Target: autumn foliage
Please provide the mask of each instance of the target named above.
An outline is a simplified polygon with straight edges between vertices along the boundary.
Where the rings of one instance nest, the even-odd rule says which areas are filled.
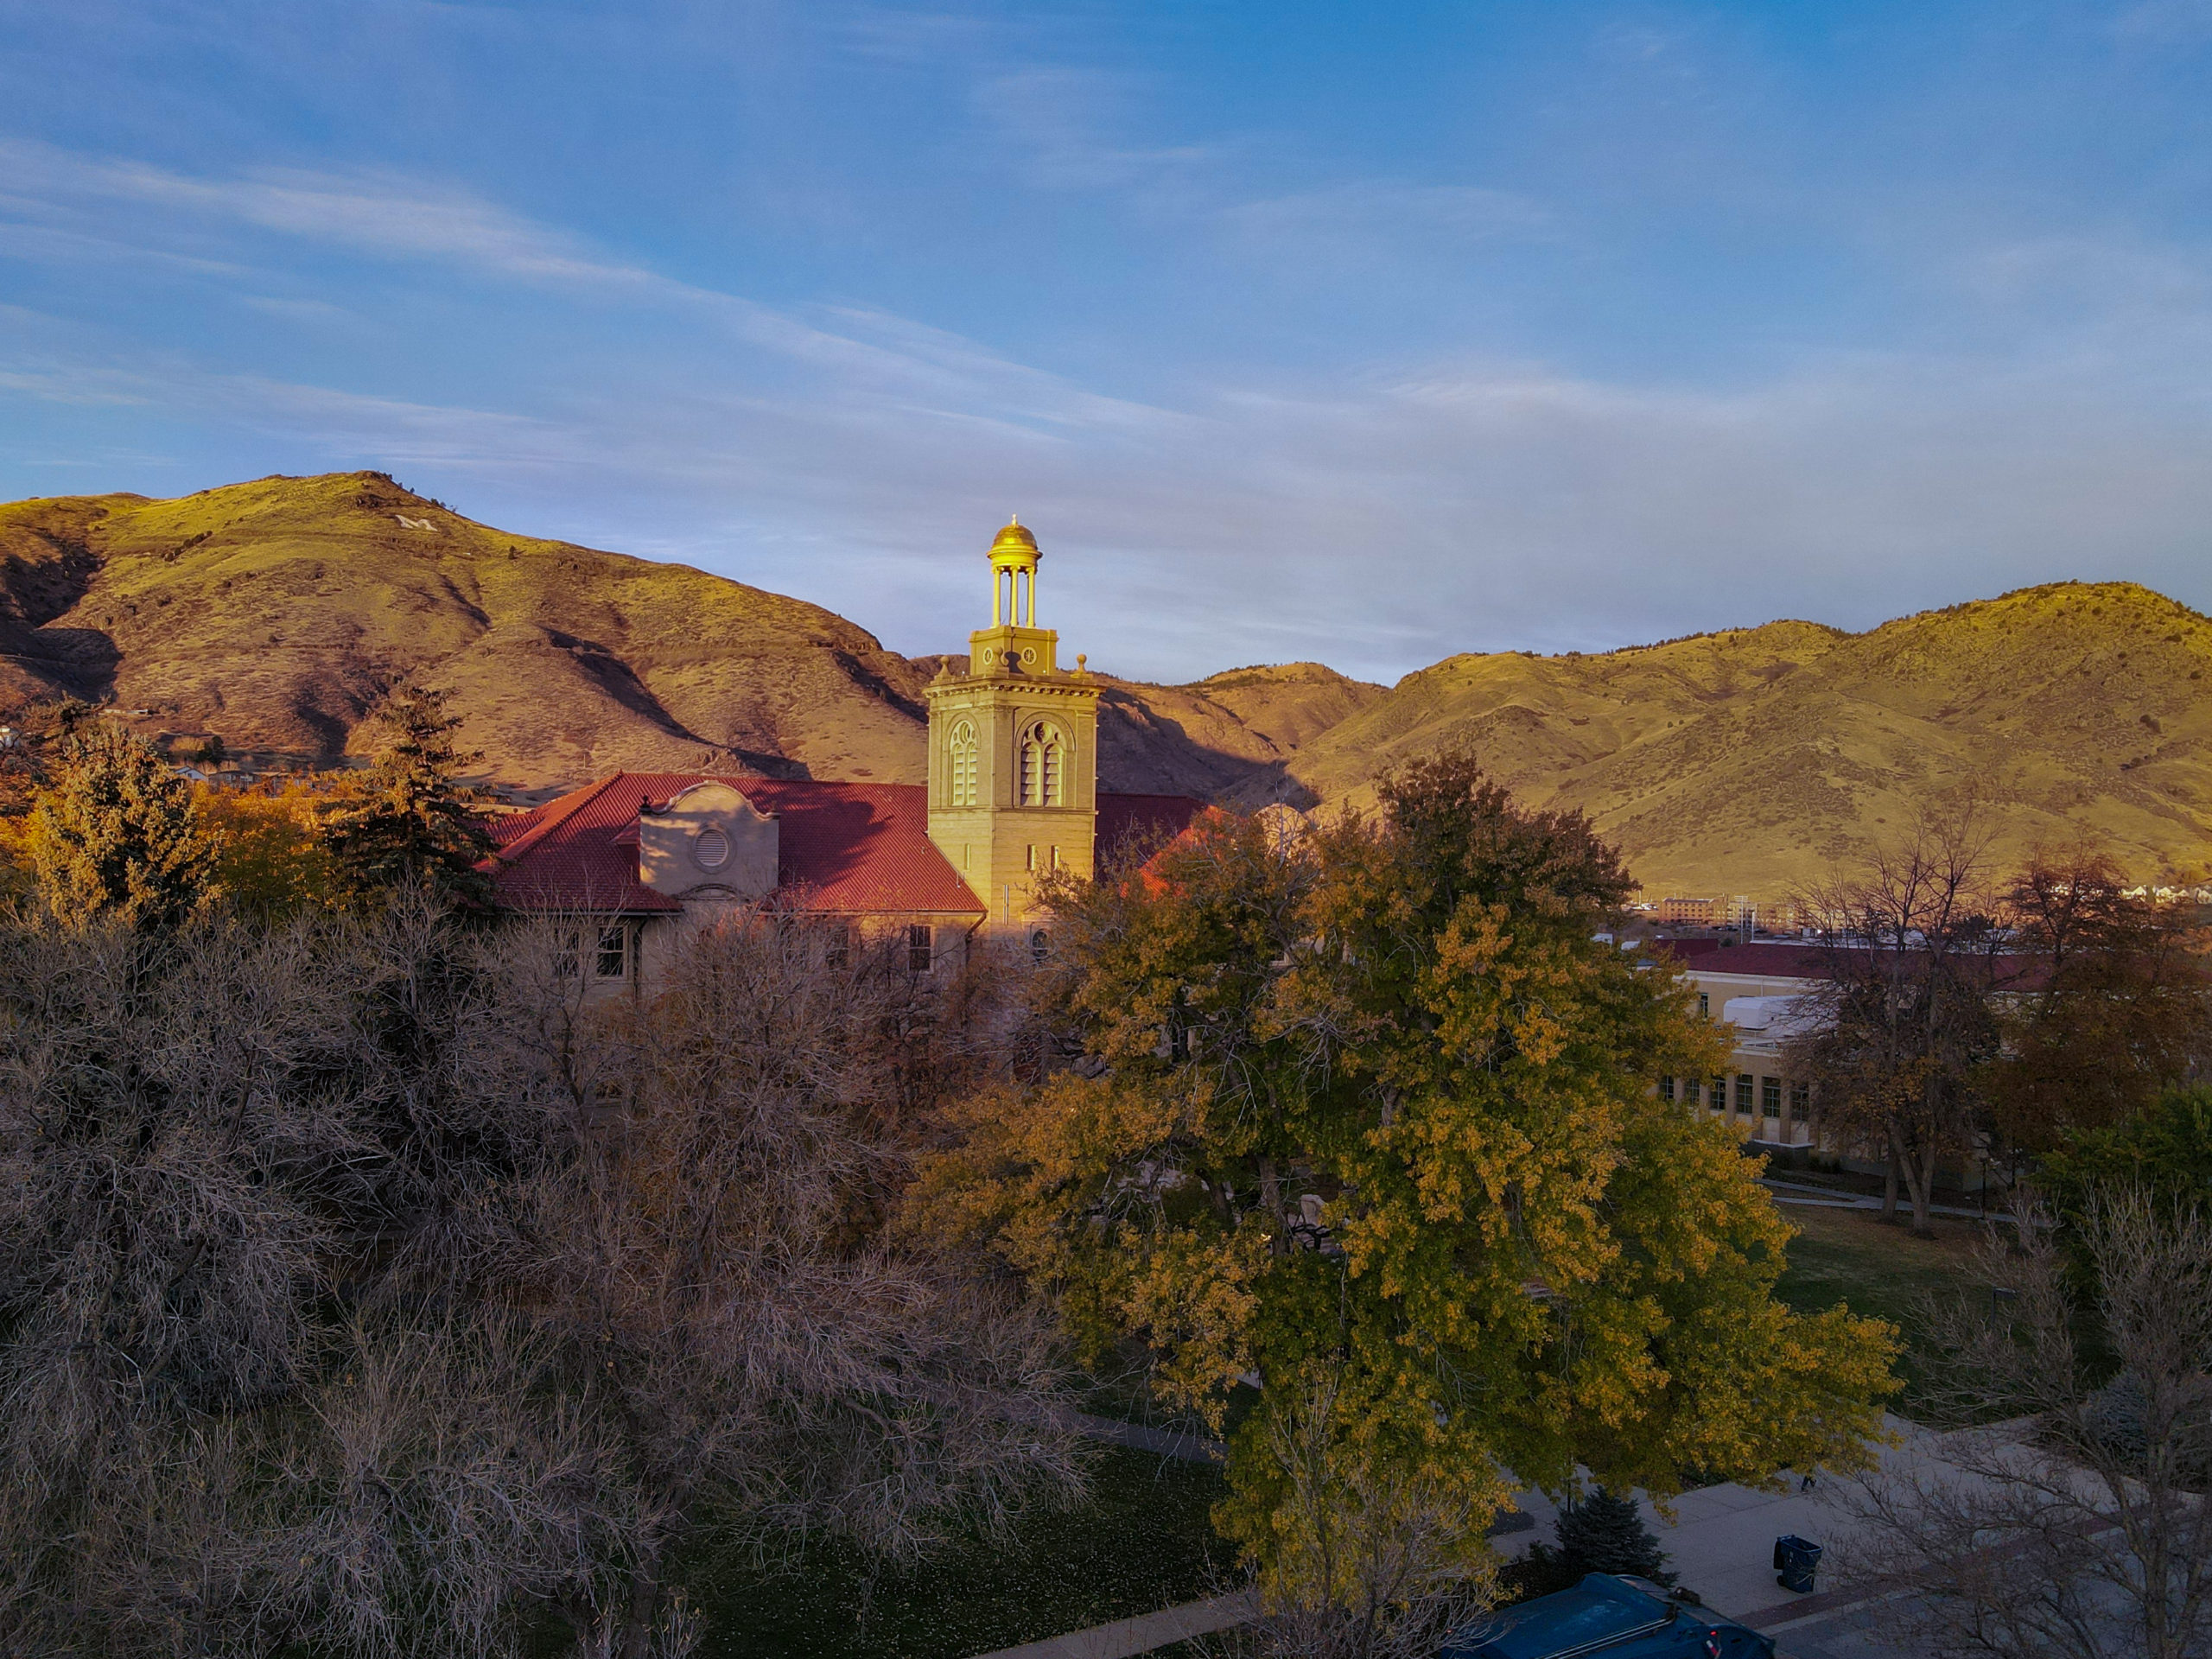
[[[1382,788],[1382,813],[1288,839],[1267,820],[1210,819],[1138,871],[1054,890],[1056,959],[1044,997],[1069,1068],[971,1101],[962,1141],[926,1169],[916,1204],[931,1224],[983,1243],[1057,1303],[1085,1349],[1141,1342],[1162,1400],[1231,1428],[1231,1495],[1216,1518],[1254,1559],[1277,1603],[1361,1599],[1361,1585],[1313,1582],[1312,1455],[1287,1462],[1280,1446],[1313,1444],[1312,1427],[1285,1418],[1327,1402],[1325,1441],[1383,1514],[1408,1506],[1459,1518],[1430,1548],[1474,1582],[1488,1570],[1482,1529],[1520,1480],[1565,1489],[1580,1464],[1605,1485],[1674,1493],[1695,1474],[1764,1482],[1783,1467],[1848,1466],[1860,1459],[1895,1347],[1888,1326],[1842,1312],[1796,1316],[1771,1294],[1790,1233],[1727,1134],[1658,1098],[1656,1078],[1716,1070],[1715,1038],[1675,976],[1593,937],[1630,888],[1615,855],[1578,815],[1523,812],[1461,756],[1416,766]],[[1261,1402],[1236,1423],[1240,1378],[1261,1382]]]

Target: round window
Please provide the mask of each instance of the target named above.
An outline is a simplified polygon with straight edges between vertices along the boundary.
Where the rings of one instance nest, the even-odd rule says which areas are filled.
[[[731,844],[726,834],[718,829],[709,828],[700,831],[695,838],[694,849],[695,861],[703,870],[716,871],[729,861]]]

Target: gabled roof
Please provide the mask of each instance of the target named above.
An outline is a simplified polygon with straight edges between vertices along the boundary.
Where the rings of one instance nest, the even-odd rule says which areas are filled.
[[[495,893],[499,902],[519,909],[570,908],[603,912],[661,913],[680,911],[680,902],[639,882],[636,829],[641,807],[660,807],[681,791],[704,781],[726,783],[779,822],[779,887],[807,908],[836,912],[985,913],[985,908],[927,837],[926,790],[922,786],[715,777],[705,773],[620,773],[497,823]]]
[[[494,891],[498,901],[511,907],[645,914],[677,912],[680,901],[638,880],[638,823],[641,807],[658,808],[683,790],[703,781],[724,782],[779,821],[779,887],[805,908],[834,912],[946,913],[981,918],[988,910],[927,836],[927,789],[918,785],[823,782],[625,772],[495,823]],[[1100,794],[1097,798],[1096,845],[1102,861],[1122,846],[1165,839],[1179,833],[1205,808],[1186,796]]]

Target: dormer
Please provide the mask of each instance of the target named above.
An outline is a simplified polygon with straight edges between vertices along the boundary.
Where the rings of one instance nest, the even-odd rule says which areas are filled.
[[[639,881],[652,890],[677,898],[703,888],[720,889],[747,900],[768,897],[779,883],[779,830],[775,816],[759,810],[734,785],[709,779],[688,786],[657,809],[649,803],[640,809],[638,849]]]

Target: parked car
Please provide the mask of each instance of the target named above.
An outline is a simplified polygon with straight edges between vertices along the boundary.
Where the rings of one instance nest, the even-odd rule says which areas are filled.
[[[1773,1659],[1774,1640],[1646,1580],[1591,1573],[1573,1588],[1500,1610],[1447,1641],[1438,1659]]]

